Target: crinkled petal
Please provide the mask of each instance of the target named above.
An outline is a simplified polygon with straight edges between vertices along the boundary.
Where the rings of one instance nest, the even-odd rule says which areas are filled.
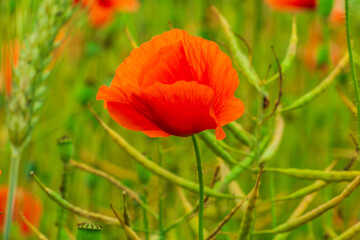
[[[104,100],[105,107],[107,108],[110,115],[117,123],[126,128],[131,130],[138,131],[162,131],[157,127],[148,119],[137,111],[129,100],[131,99],[131,94],[129,90],[125,88],[119,89],[114,87],[110,88],[106,86],[102,86],[99,90],[97,96],[97,100]],[[163,132],[162,135],[166,135]]]
[[[167,46],[160,48],[158,53],[148,60],[141,72],[139,78],[139,83],[141,88],[145,88],[150,86],[156,82],[168,84],[172,84],[177,81],[181,80],[186,81],[194,81],[193,77],[191,67],[188,62],[184,50],[183,43],[184,42],[180,41],[172,45]]]
[[[152,123],[165,132],[172,135],[181,136],[189,136],[208,129],[215,129],[218,124],[212,113],[212,106],[214,99],[214,94],[211,88],[194,82],[179,81],[171,84],[156,83],[144,90],[138,95],[133,95],[133,104],[138,111],[140,113],[148,118]]]
[[[184,39],[187,34],[185,31],[179,30],[175,30],[169,31],[162,34],[154,37],[149,41],[140,45],[138,48],[134,49],[131,53],[124,61],[116,70],[116,74],[110,86],[118,86],[118,87],[126,85],[132,86],[134,88],[139,88],[139,84],[140,74],[146,65],[150,63],[155,59],[153,58],[159,55],[159,49],[167,46],[175,44]]]
[[[233,121],[240,117],[244,110],[243,107],[235,109],[231,107],[239,107],[237,106],[233,106],[234,93],[239,83],[237,71],[233,67],[229,56],[220,50],[216,43],[205,40],[199,37],[189,36],[185,42],[184,45],[185,50],[189,64],[192,68],[193,74],[199,83],[209,86],[215,92],[215,100],[213,106],[214,112],[221,126],[222,126],[229,122]],[[224,122],[222,116],[229,115],[233,114],[232,120],[230,121],[228,116]]]
[[[243,103],[241,100],[234,97],[233,98],[229,100],[225,103],[223,108],[221,112],[217,115],[216,116],[218,120],[220,126],[223,126],[239,118],[243,115],[245,108]]]

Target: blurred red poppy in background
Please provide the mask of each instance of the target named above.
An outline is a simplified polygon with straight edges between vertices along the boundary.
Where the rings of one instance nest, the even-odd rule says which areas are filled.
[[[12,87],[12,67],[16,68],[18,66],[18,62],[20,49],[20,45],[18,40],[16,40],[9,42],[5,42],[3,43],[1,56],[2,56],[2,64],[1,68],[2,74],[0,74],[1,79],[0,90],[4,88],[6,93],[9,97],[11,95]]]
[[[334,5],[332,11],[330,15],[330,19],[331,23],[337,23],[341,24],[345,22],[345,0],[335,0],[334,3]]]
[[[343,31],[346,29],[334,29],[340,34],[336,34],[326,42],[323,36],[323,32],[319,23],[313,22],[309,25],[309,32],[308,39],[304,47],[304,52],[303,56],[306,64],[311,70],[320,69],[326,70],[331,64],[336,64],[341,58],[345,51],[346,47],[346,35]]]
[[[74,4],[81,3],[82,7],[87,7],[89,12],[89,18],[92,25],[96,27],[99,27],[111,22],[114,14],[119,11],[122,12],[133,12],[138,10],[140,4],[139,4],[138,0],[74,0]]]
[[[277,10],[284,11],[292,11],[299,10],[314,9],[316,6],[316,0],[265,0],[266,3],[273,8]]]
[[[208,129],[215,129],[217,139],[223,139],[226,135],[221,127],[237,119],[244,113],[244,106],[241,100],[235,98],[234,93],[238,85],[238,75],[230,59],[214,42],[206,40],[200,37],[190,36],[186,31],[175,29],[156,36],[133,51],[117,69],[110,87],[103,86],[98,90],[97,100],[105,100],[104,104],[112,118],[125,128],[137,131],[142,131],[150,137],[165,137],[170,135],[181,136],[189,136]]]
[[[22,221],[20,214],[22,212],[27,220],[28,219],[35,227],[39,226],[43,210],[42,203],[34,196],[30,193],[24,189],[19,187],[16,192],[15,204],[13,216],[13,222],[17,222],[23,235],[27,235],[31,233],[31,229]],[[0,212],[2,213],[0,216],[0,228],[3,228],[5,213],[7,197],[8,193],[8,186],[0,186]]]

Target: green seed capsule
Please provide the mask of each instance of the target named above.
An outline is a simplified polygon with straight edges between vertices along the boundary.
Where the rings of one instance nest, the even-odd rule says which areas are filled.
[[[59,139],[58,140],[58,149],[61,160],[65,163],[68,163],[73,156],[74,148],[73,141],[70,137],[66,136],[64,136]]]
[[[78,240],[100,240],[101,238],[101,233],[102,227],[94,223],[80,223],[82,224],[78,224],[78,228],[76,238]]]
[[[329,50],[329,46],[327,44],[324,44],[320,45],[317,51],[317,54],[316,63],[318,67],[321,67],[329,63],[330,55]]]
[[[334,1],[332,0],[318,0],[318,13],[322,16],[326,18],[330,15],[332,10]]]

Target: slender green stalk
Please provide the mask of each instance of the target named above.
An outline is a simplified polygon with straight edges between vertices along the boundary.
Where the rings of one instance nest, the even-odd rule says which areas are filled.
[[[289,69],[295,58],[297,51],[298,38],[297,31],[296,19],[294,15],[293,17],[292,22],[292,33],[290,37],[289,45],[285,56],[281,64],[282,73],[284,73]],[[279,78],[279,73],[276,73],[267,80],[265,84],[268,84]]]
[[[191,218],[191,216],[197,212],[198,210],[198,204],[197,206],[192,209],[192,210],[180,217],[176,220],[169,226],[163,231],[167,232],[171,230],[183,222]]]
[[[100,124],[112,139],[129,155],[136,161],[150,171],[159,176],[167,180],[172,183],[192,191],[198,192],[199,188],[198,184],[180,177],[177,175],[161,167],[157,164],[150,160],[132,146],[122,137],[118,134],[112,129],[103,121],[96,114],[92,108],[90,108],[91,112]],[[229,198],[236,198],[239,196],[234,196],[227,194],[221,193],[212,189],[208,187],[203,187],[206,194],[214,197]]]
[[[338,236],[339,237],[334,238],[334,240],[347,240],[354,239],[354,237],[360,233],[360,221],[354,225]]]
[[[275,197],[275,180],[274,175],[273,173],[269,173],[269,177],[270,193],[271,198],[274,199]],[[276,227],[277,223],[276,212],[276,207],[275,202],[271,202],[271,210],[272,222],[272,226],[273,228]]]
[[[360,171],[328,171],[318,170],[306,169],[286,168],[265,168],[264,171],[267,172],[272,172],[279,173],[292,177],[301,179],[314,180],[322,180],[328,182],[350,181],[354,180],[356,177],[360,176]]]
[[[145,236],[145,240],[149,240],[149,227],[147,213],[145,209],[143,209],[143,220],[144,224]],[[147,204],[147,200],[146,195],[145,193],[142,197],[143,202],[146,204]]]
[[[162,193],[161,188],[160,186],[159,193],[159,217],[158,221],[159,229],[159,240],[165,240],[165,233],[163,221],[164,211],[163,191]],[[161,168],[162,166],[162,149],[160,140],[159,138],[157,142],[158,156],[158,163]],[[159,184],[161,184],[161,179],[159,179]]]
[[[64,199],[57,193],[53,190],[45,186],[36,175],[32,172],[30,174],[43,191],[48,195],[48,197],[57,203],[58,205],[67,210],[82,217],[97,221],[100,221],[110,225],[116,225],[118,226],[122,224],[120,224],[118,219],[113,217],[101,214],[88,211],[76,206]]]
[[[25,217],[23,213],[22,212],[20,216],[22,220],[26,225],[28,227],[29,227],[36,237],[40,240],[48,240],[48,238],[39,231],[29,220]]]
[[[321,180],[317,180],[319,181],[315,181],[314,183],[300,189],[288,195],[270,200],[270,202],[275,202],[292,200],[304,197],[307,195],[311,194],[320,190],[323,188],[324,188],[329,185],[329,183]],[[262,202],[269,202],[266,200]]]
[[[156,219],[158,219],[158,214],[156,214],[154,210],[153,210],[145,203],[141,200],[137,193],[123,184],[114,177],[111,175],[99,169],[96,169],[86,164],[71,160],[70,165],[77,168],[105,179],[121,190],[126,192],[129,196],[129,197],[135,201],[145,210],[152,216]]]
[[[255,185],[251,192],[250,192],[248,196],[248,200],[242,220],[240,227],[238,238],[240,240],[247,240],[251,238],[251,233],[253,232],[253,228],[255,220],[255,216],[256,202],[259,196],[259,191],[260,179],[263,171],[263,166],[261,166]]]
[[[244,159],[242,161],[232,168],[229,174],[227,174],[221,182],[216,183],[214,189],[220,191],[222,191],[234,180],[245,170],[251,171],[250,166],[253,161],[254,161],[255,157],[255,153],[253,152],[252,151],[251,155]],[[263,140],[261,142],[259,148],[259,154],[262,154],[266,147],[269,141],[269,139],[266,135]]]
[[[333,198],[329,201],[323,204],[301,216],[285,223],[280,225],[273,229],[265,230],[259,230],[253,234],[271,234],[282,233],[290,231],[303,225],[304,224],[309,222],[320,216],[329,210],[333,208],[339,204],[353,193],[360,184],[360,176],[359,176],[353,180],[339,195]]]
[[[245,130],[243,128],[241,125],[235,122],[234,122],[227,124],[226,127],[233,135],[237,140],[244,144],[251,147],[255,139],[254,136],[249,133]]]
[[[351,67],[352,76],[354,84],[354,88],[356,100],[358,123],[358,133],[360,133],[360,99],[359,86],[357,78],[354,60],[353,55],[351,40],[350,27],[350,14],[349,12],[350,8],[349,4],[349,0],[345,0],[345,6],[346,24],[347,40],[349,59]],[[359,140],[360,142],[360,134],[358,134]]]
[[[220,157],[225,161],[230,164],[239,164],[234,159],[222,146],[218,144],[218,142],[215,137],[215,135],[208,131],[205,131],[198,134],[198,135],[204,142],[216,155]]]
[[[207,236],[206,240],[210,240],[215,238],[219,233],[220,231],[223,227],[232,217],[237,211],[244,203],[247,199],[243,199],[232,209],[231,210],[221,221],[213,231]]]
[[[285,107],[277,111],[282,113],[287,112],[301,107],[306,104],[319,95],[332,83],[344,68],[345,68],[349,61],[349,56],[347,53],[346,55],[342,57],[342,58],[337,65],[331,72],[320,84],[310,91],[305,94],[294,102],[289,106]]]
[[[11,224],[14,207],[16,191],[17,188],[19,169],[21,157],[21,149],[15,146],[11,145],[11,158],[10,165],[9,184],[9,188],[7,198],[7,202],[5,215],[4,236],[4,240],[8,240],[10,236]]]
[[[204,201],[204,190],[203,173],[201,160],[199,148],[197,140],[195,136],[196,135],[192,135],[192,139],[194,147],[196,158],[198,175],[199,185],[199,227],[199,240],[203,240],[204,236],[203,235],[203,221]]]
[[[240,68],[242,73],[246,76],[250,84],[254,86],[260,93],[264,93],[264,89],[260,87],[260,82],[259,78],[256,73],[253,69],[247,57],[241,50],[237,42],[235,35],[231,29],[230,25],[225,18],[215,6],[211,6],[212,10],[215,14],[218,19],[219,19],[221,27],[223,30],[226,38],[229,43],[230,49],[234,57],[237,64]]]
[[[124,220],[121,219],[121,218],[116,211],[112,204],[110,204],[110,206],[112,210],[118,221],[123,228],[124,231],[127,238],[127,240],[141,240],[141,239],[136,233],[136,232],[127,225]]]
[[[67,186],[68,178],[69,164],[68,160],[66,163],[64,160],[63,171],[62,180],[60,188],[60,193],[62,198],[65,199],[66,199]],[[59,211],[58,220],[57,218],[58,231],[57,240],[59,240],[63,239],[63,224],[64,220],[65,212],[63,208],[60,208]]]

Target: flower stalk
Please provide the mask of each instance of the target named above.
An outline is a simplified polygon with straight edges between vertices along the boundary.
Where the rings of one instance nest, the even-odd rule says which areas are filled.
[[[197,140],[195,136],[196,135],[192,135],[192,139],[194,147],[196,158],[198,175],[199,187],[199,222],[198,226],[199,230],[199,240],[203,240],[204,236],[203,231],[203,222],[204,202],[204,186],[203,173],[201,160],[199,148]]]

